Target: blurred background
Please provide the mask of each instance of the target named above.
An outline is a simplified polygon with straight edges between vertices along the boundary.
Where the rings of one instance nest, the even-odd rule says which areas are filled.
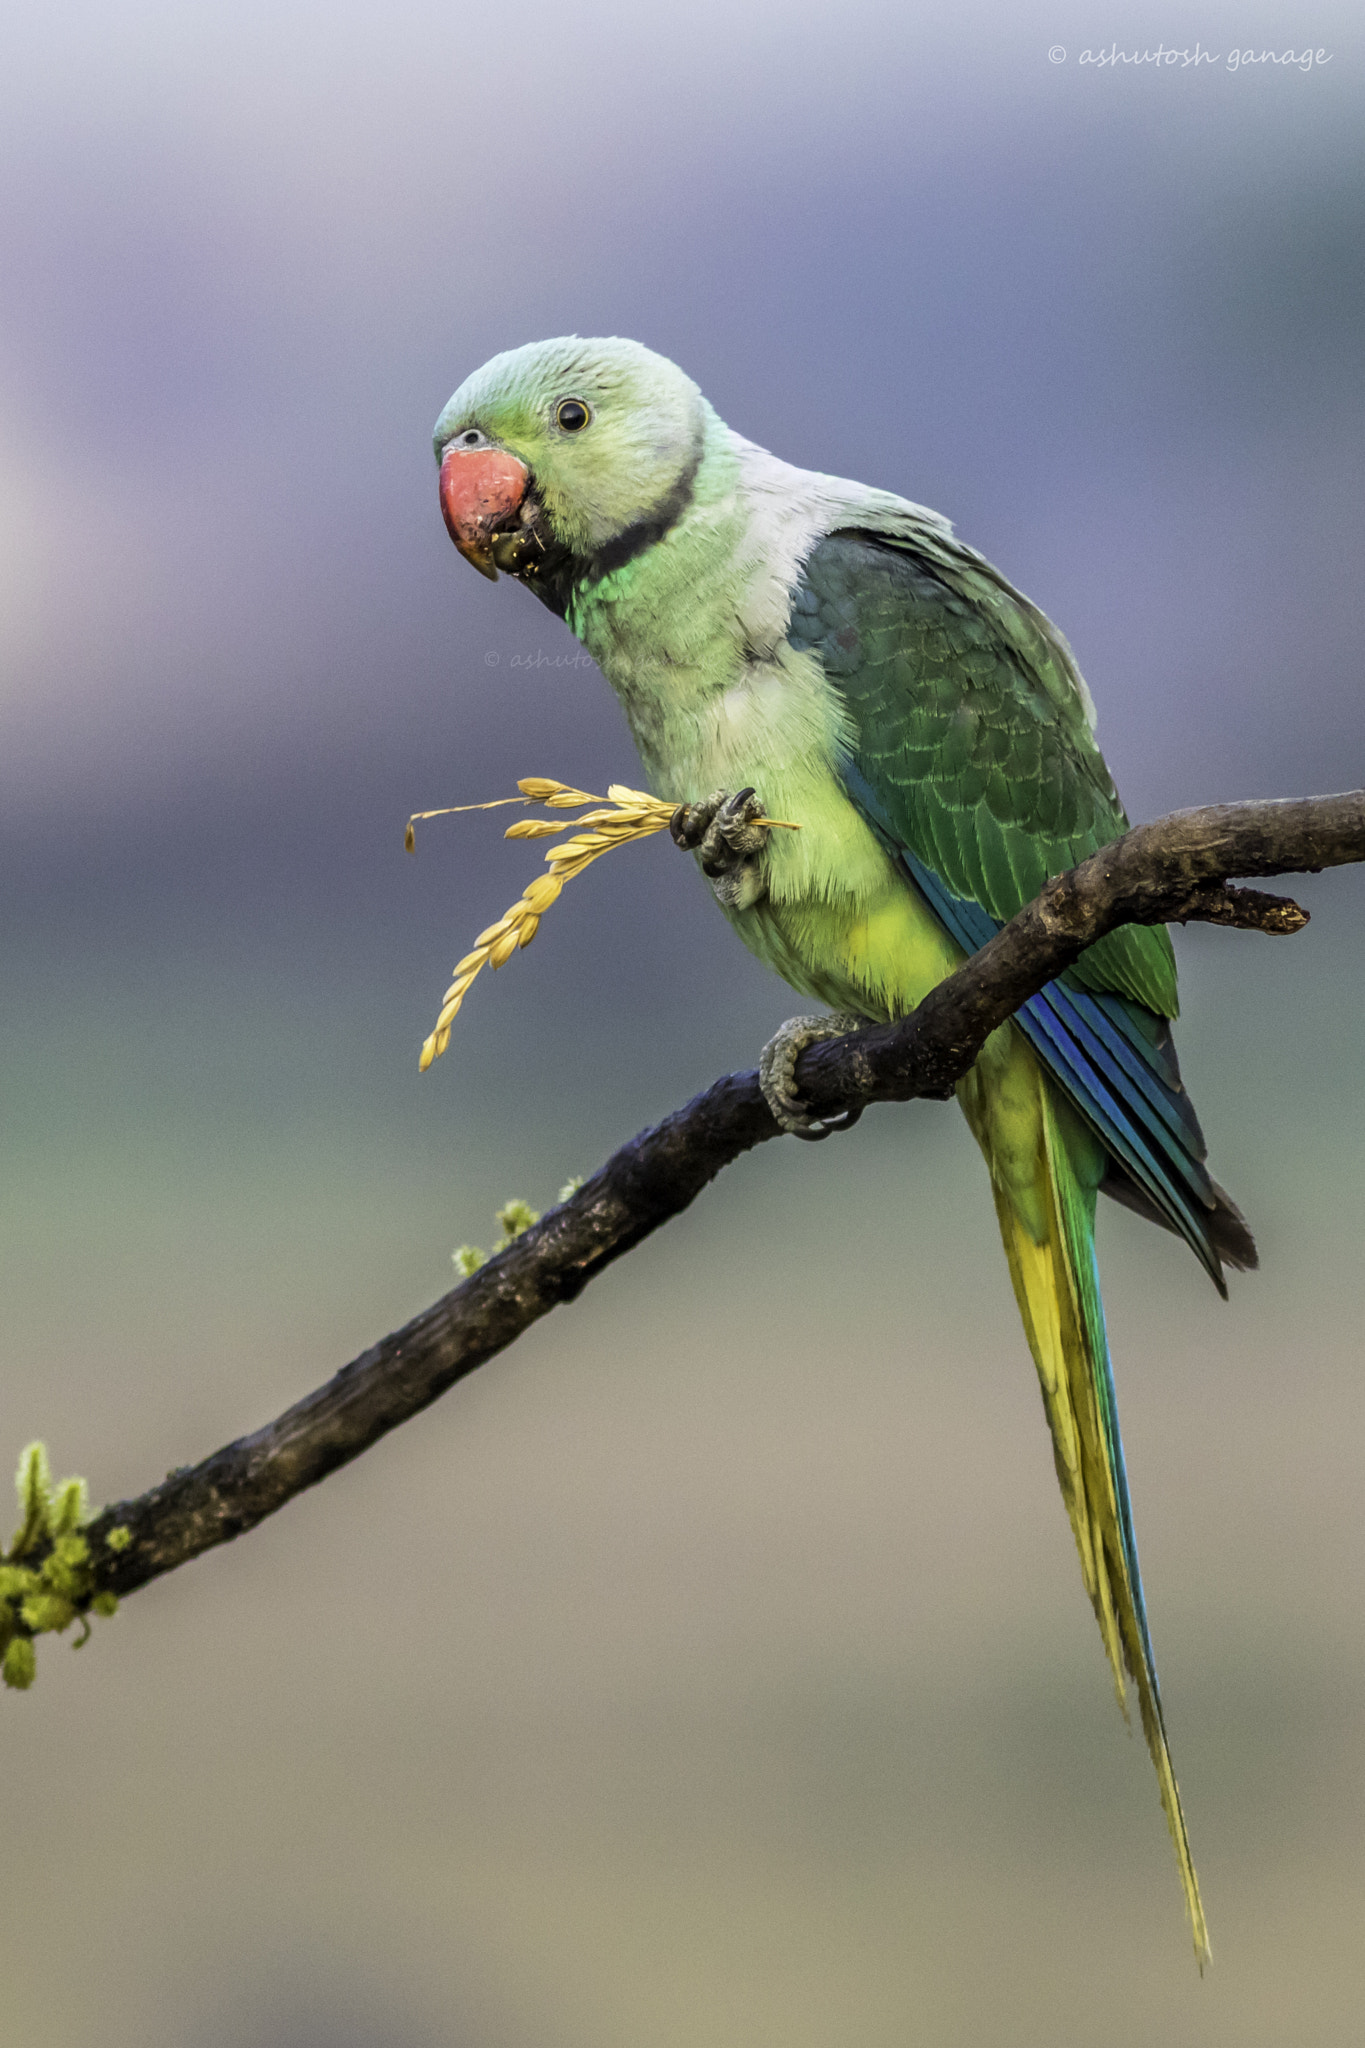
[[[1352,787],[1365,779],[1361,678],[1362,31],[1347,6],[787,5],[389,5],[69,3],[0,20],[0,835],[0,1451],[39,1435],[100,1501],[136,1491],[273,1413],[452,1284],[451,1247],[489,1240],[509,1194],[542,1206],[637,1128],[756,1051],[795,1001],[732,941],[693,870],[664,842],[622,852],[572,888],[529,952],[473,992],[442,1063],[420,1080],[415,1059],[455,959],[539,865],[490,818],[435,822],[403,858],[409,811],[498,795],[532,772],[601,788],[638,770],[610,692],[549,613],[460,564],[439,521],[429,427],[449,392],[492,351],[561,331],[631,333],[682,362],[734,426],[788,457],[936,505],[1065,628],[1100,706],[1102,742],[1135,819],[1194,802]],[[979,1159],[951,1106],[880,1110],[837,1144],[765,1146],[680,1220],[429,1413],[243,1541],[143,1592],[77,1656],[47,1638],[34,1692],[4,1696],[0,1956],[7,2038],[45,2048],[836,2048],[1354,2042],[1365,1997],[1365,1392],[1361,1389],[1364,877],[1304,881],[1313,925],[1293,944],[1204,929],[1181,933],[1184,1065],[1223,1178],[1255,1223],[1264,1263],[1221,1304],[1178,1244],[1110,1207],[1100,1239],[1149,1600],[1216,1960],[1198,1981],[1150,1766],[1119,1720],[1082,1588]],[[1086,65],[1164,42],[1215,64]],[[1241,48],[1315,54],[1312,65],[1228,65]]]

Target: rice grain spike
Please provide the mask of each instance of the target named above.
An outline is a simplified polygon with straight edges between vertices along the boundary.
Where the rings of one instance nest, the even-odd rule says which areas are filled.
[[[657,833],[670,823],[678,804],[613,782],[605,799],[550,778],[528,777],[518,780],[519,797],[412,814],[404,841],[411,846],[414,822],[459,811],[495,808],[508,803],[542,802],[547,808],[580,811],[573,820],[523,819],[504,829],[506,839],[527,840],[555,837],[567,830],[573,835],[544,853],[548,871],[531,880],[518,901],[500,919],[480,933],[473,949],[455,965],[435,1029],[423,1043],[418,1066],[423,1072],[447,1049],[452,1025],[470,985],[486,965],[494,971],[533,940],[544,912],[556,901],[566,883],[611,849]],[[754,822],[766,828],[800,829],[789,821],[760,818]]]

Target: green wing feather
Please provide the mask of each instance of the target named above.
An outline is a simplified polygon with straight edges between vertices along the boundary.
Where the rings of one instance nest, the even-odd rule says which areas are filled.
[[[814,549],[794,598],[789,640],[814,650],[849,705],[858,736],[854,759],[898,836],[959,897],[976,901],[1003,923],[1034,897],[1048,877],[1066,870],[1125,831],[1128,822],[1092,731],[1090,701],[1065,641],[1045,617],[981,558],[939,530],[926,529],[911,543],[899,536],[835,532]],[[1165,1018],[1177,1015],[1176,972],[1169,936],[1164,928],[1127,926],[1094,944],[1070,973],[1091,990],[1120,993]]]

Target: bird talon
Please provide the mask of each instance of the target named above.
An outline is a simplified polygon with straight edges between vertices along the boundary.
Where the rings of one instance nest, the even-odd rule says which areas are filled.
[[[814,1043],[843,1037],[861,1028],[867,1020],[854,1013],[836,1012],[826,1015],[796,1017],[788,1020],[764,1047],[759,1060],[759,1082],[769,1110],[783,1131],[808,1141],[818,1141],[839,1130],[850,1128],[863,1112],[860,1104],[839,1118],[826,1121],[815,1117],[802,1101],[795,1079],[795,1068],[802,1053]]]
[[[716,804],[713,815],[700,841],[698,851],[703,872],[713,880],[749,863],[766,848],[767,833],[756,821],[764,816],[763,808],[751,786],[730,795],[719,794],[708,802]]]
[[[769,834],[760,822],[766,814],[752,786],[735,792],[716,791],[701,803],[680,805],[670,821],[670,833],[678,847],[697,853],[699,863],[719,903],[733,911],[747,909],[767,892],[762,866]]]

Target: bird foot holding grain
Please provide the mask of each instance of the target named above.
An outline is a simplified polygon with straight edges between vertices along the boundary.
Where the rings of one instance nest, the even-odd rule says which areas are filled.
[[[797,1016],[788,1020],[764,1047],[759,1060],[759,1079],[764,1098],[776,1122],[787,1133],[808,1140],[818,1140],[850,1127],[861,1114],[861,1105],[828,1124],[813,1116],[800,1097],[794,1072],[801,1054],[813,1043],[841,1038],[861,1028],[867,1019],[851,1012],[836,1012],[826,1015]]]
[[[747,909],[766,893],[764,859],[769,831],[762,805],[751,786],[732,793],[717,791],[701,803],[679,806],[669,826],[677,846],[694,852],[719,904],[735,912]]]

